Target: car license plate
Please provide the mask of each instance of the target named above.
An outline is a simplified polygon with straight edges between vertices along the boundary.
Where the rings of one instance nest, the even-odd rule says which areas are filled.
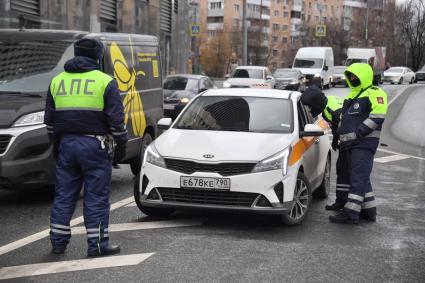
[[[230,180],[229,178],[225,178],[203,177],[197,177],[181,176],[180,179],[180,187],[183,188],[191,188],[212,189],[219,189],[230,190]]]
[[[175,109],[175,105],[171,104],[164,104],[163,107],[163,109],[168,110],[174,110]]]

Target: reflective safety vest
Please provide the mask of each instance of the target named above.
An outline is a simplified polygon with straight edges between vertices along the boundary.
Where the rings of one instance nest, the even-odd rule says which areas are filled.
[[[112,77],[98,70],[88,71],[90,72],[76,73],[63,72],[53,78],[50,86],[50,90],[55,104],[55,111],[78,110],[103,111],[104,107],[104,93],[107,86],[113,79]]]
[[[328,96],[327,99],[327,104],[323,112],[323,116],[326,121],[337,126],[339,122],[339,118],[342,108],[344,99],[334,96]]]

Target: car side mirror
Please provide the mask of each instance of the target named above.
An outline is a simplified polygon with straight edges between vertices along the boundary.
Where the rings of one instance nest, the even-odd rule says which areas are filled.
[[[169,129],[172,123],[172,119],[170,118],[162,118],[158,121],[157,126],[157,128],[161,130],[165,130]]]
[[[227,79],[229,79],[230,78],[230,74],[226,74],[225,77]]]
[[[273,80],[273,76],[268,75],[267,77],[266,75],[266,80],[268,81]]]
[[[320,126],[313,124],[306,124],[303,131],[300,131],[300,134],[299,134],[301,138],[304,137],[312,137],[325,135],[323,130]]]
[[[324,71],[328,71],[329,69],[328,65],[327,67],[326,65],[323,69]]]

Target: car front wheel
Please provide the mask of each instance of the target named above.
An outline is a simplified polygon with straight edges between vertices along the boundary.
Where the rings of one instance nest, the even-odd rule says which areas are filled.
[[[294,194],[293,204],[290,210],[281,216],[282,218],[282,222],[287,225],[298,225],[303,221],[307,214],[310,207],[312,197],[310,185],[307,179],[303,173],[299,171],[297,178]]]

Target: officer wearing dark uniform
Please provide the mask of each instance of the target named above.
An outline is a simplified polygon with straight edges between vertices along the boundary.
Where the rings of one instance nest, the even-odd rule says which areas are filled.
[[[94,39],[84,38],[74,43],[74,58],[66,62],[63,72],[52,79],[46,100],[45,121],[56,159],[56,172],[55,195],[50,218],[50,237],[53,248],[53,253],[58,254],[64,253],[71,236],[70,222],[81,189],[84,185],[84,219],[87,233],[88,249],[88,256],[98,256],[114,254],[121,252],[119,246],[108,245],[109,236],[108,229],[110,202],[110,197],[112,161],[117,164],[124,156],[127,139],[127,132],[125,128],[123,106],[117,84],[113,78],[99,70],[99,63],[103,56],[104,48],[102,43]],[[116,143],[113,160],[111,160],[112,147],[109,138],[111,134]]]
[[[339,149],[339,143],[337,131],[343,104],[343,99],[335,96],[325,96],[317,86],[309,86],[302,95],[301,98],[302,103],[310,107],[311,113],[314,117],[322,113],[323,118],[328,122],[331,128],[333,136],[332,145],[333,150]],[[336,165],[337,182],[336,187],[336,200],[334,204],[325,206],[326,210],[339,210],[343,208],[347,200],[349,188],[349,184],[348,165],[344,150],[339,150],[339,153]]]
[[[343,211],[334,216],[330,216],[330,221],[337,223],[358,223],[360,216],[365,219],[371,221],[376,221],[376,208],[374,194],[370,180],[370,176],[373,165],[373,158],[379,144],[380,133],[387,110],[387,94],[382,90],[372,85],[373,77],[373,71],[369,64],[356,63],[349,66],[344,73],[348,84],[352,90],[344,102],[341,117],[340,126],[338,130],[341,146],[345,150],[348,157],[350,170],[350,189],[347,201],[343,209]]]

